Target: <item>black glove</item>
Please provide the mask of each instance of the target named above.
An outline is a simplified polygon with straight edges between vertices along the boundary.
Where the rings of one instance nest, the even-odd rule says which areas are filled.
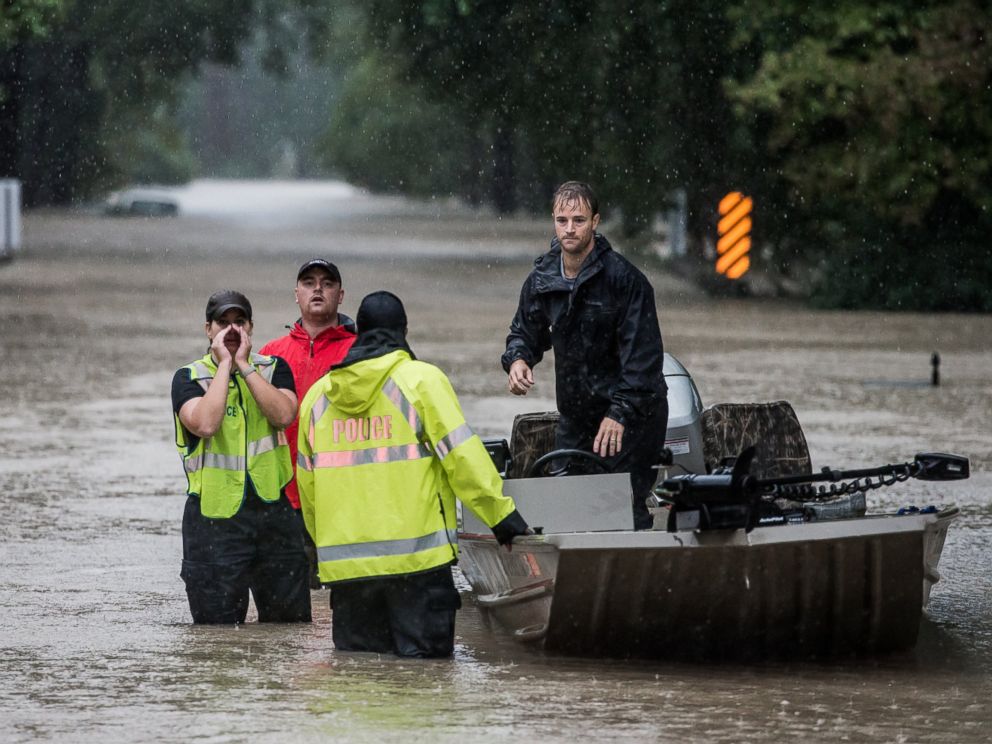
[[[514,537],[527,534],[533,534],[525,521],[516,509],[492,528],[493,533],[500,545],[507,545],[511,544]]]

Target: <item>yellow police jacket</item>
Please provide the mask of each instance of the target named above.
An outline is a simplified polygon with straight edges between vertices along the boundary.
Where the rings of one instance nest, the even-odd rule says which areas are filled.
[[[313,385],[301,405],[297,481],[305,524],[317,547],[319,576],[324,583],[419,572],[446,565],[457,559],[455,495],[491,528],[515,511],[513,500],[502,494],[502,482],[480,438],[469,429],[448,378],[436,366],[413,360],[406,351],[398,350],[332,370]]]
[[[190,439],[177,414],[175,418],[176,445],[182,458],[188,481],[188,495],[199,496],[202,516],[213,518],[229,518],[239,511],[246,493],[246,475],[250,477],[258,496],[264,501],[273,502],[279,500],[282,490],[293,476],[288,445],[284,431],[275,429],[263,415],[241,375],[232,375],[229,381],[225,412],[220,429],[212,437],[202,438],[191,448]],[[190,371],[190,377],[206,391],[215,375],[217,367],[210,353],[183,368]],[[252,353],[250,362],[266,380],[272,382],[276,359]]]

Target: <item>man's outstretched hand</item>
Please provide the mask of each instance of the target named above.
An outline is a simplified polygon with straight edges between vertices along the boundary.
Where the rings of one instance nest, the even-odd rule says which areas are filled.
[[[532,370],[526,362],[522,359],[517,359],[511,364],[508,376],[508,387],[510,392],[516,395],[526,395],[534,384],[534,379]]]

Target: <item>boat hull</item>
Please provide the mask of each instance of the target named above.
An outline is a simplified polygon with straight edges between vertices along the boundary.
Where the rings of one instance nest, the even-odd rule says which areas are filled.
[[[477,593],[478,603],[519,640],[542,643],[545,649],[562,654],[650,658],[824,657],[891,652],[911,648],[916,642],[922,610],[929,596],[946,531],[957,510],[952,508],[939,514],[874,517],[758,528],[748,534],[741,530],[694,532],[632,531],[557,533],[516,539],[511,554],[499,549],[492,537],[464,533],[460,539],[463,571]]]

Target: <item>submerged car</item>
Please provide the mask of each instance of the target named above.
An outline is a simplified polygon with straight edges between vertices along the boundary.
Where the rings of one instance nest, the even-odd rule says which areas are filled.
[[[619,657],[702,659],[725,658],[818,657],[880,653],[908,649],[916,643],[922,611],[939,576],[937,568],[949,525],[958,515],[957,507],[912,509],[886,514],[868,514],[866,492],[910,479],[953,480],[969,477],[967,458],[937,453],[918,454],[912,462],[850,471],[812,470],[806,440],[792,407],[785,401],[762,404],[717,404],[704,410],[691,376],[675,358],[665,354],[670,410],[665,471],[649,504],[655,520],[652,530],[633,531],[629,476],[607,472],[541,478],[545,464],[572,457],[585,462],[597,460],[592,454],[552,450],[555,414],[527,414],[516,419],[510,441],[489,440],[486,447],[506,478],[504,488],[538,534],[516,538],[511,552],[501,549],[484,525],[465,509],[459,529],[460,565],[480,608],[515,638],[557,653]]]
[[[132,188],[111,193],[104,204],[104,212],[109,215],[121,216],[126,215],[157,217],[177,216],[180,211],[180,204],[175,195],[166,190],[150,188]]]

